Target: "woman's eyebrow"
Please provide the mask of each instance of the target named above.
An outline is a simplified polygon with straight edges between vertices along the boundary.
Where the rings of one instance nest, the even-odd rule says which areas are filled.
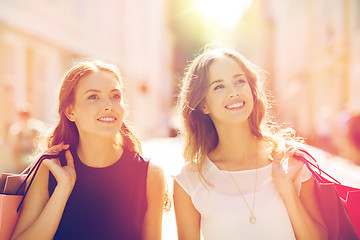
[[[89,92],[100,92],[100,90],[94,89],[90,89],[88,90],[83,94],[87,94]]]
[[[84,94],[86,94],[90,92],[97,92],[98,93],[102,91],[95,89],[91,89],[87,90]],[[114,89],[109,92],[120,92],[120,89]]]
[[[212,87],[210,86],[216,83],[222,82],[224,80],[220,79],[219,80],[215,80],[209,84],[209,87]]]
[[[236,74],[232,77],[235,78],[243,76],[246,76],[244,74],[240,73],[238,74]]]

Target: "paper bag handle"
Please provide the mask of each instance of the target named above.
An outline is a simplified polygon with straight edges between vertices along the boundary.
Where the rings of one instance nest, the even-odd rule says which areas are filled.
[[[17,195],[21,189],[27,181],[33,172],[35,172],[34,173],[30,181],[29,185],[26,189],[17,209],[17,213],[19,211],[21,207],[27,193],[35,177],[42,162],[46,159],[50,159],[59,158],[59,154],[54,155],[50,154],[44,154],[38,159],[32,168],[31,168],[26,177],[19,187],[16,193]],[[28,171],[28,168],[24,170],[24,173],[27,169]]]

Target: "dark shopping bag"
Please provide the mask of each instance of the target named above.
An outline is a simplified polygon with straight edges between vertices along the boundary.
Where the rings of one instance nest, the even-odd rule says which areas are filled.
[[[295,158],[303,162],[312,173],[315,179],[315,190],[317,201],[325,223],[327,226],[329,234],[329,239],[346,239],[353,240],[359,239],[360,233],[360,189],[343,185],[338,181],[322,170],[320,169],[315,160],[305,149],[297,149],[305,155],[302,156],[298,155],[294,155]],[[311,161],[307,160],[306,157],[310,157]]]

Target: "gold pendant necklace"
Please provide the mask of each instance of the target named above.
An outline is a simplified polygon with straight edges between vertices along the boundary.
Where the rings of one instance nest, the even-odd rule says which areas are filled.
[[[256,172],[255,183],[254,192],[253,203],[252,210],[250,207],[248,203],[240,190],[239,186],[238,185],[233,177],[233,176],[229,170],[228,172],[229,174],[236,187],[238,191],[241,195],[249,210],[251,214],[249,220],[250,224],[255,224],[256,222],[256,217],[254,215],[255,198],[256,194],[257,178],[258,173],[257,164],[257,158],[256,161]]]

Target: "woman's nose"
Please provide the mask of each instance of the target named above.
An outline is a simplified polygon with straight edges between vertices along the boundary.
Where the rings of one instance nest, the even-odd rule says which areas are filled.
[[[104,107],[105,111],[109,111],[114,109],[114,107],[112,102],[110,99],[106,102],[105,109]]]
[[[237,90],[236,86],[231,86],[230,89],[230,96],[229,94],[230,98],[239,96],[238,89]]]

